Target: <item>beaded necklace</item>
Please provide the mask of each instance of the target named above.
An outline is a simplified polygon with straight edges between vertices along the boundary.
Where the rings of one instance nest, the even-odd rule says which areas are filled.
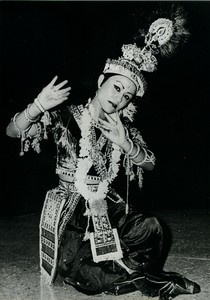
[[[119,169],[119,164],[121,152],[120,147],[113,143],[112,144],[112,150],[110,155],[111,161],[110,161],[108,170],[106,170],[105,162],[99,148],[97,144],[94,145],[94,141],[92,131],[93,125],[93,121],[90,113],[87,106],[85,107],[82,114],[80,122],[81,136],[79,143],[80,149],[75,177],[75,186],[80,194],[84,197],[84,199],[91,202],[96,200],[103,199],[106,197],[110,183],[115,179],[118,173]],[[97,170],[101,179],[100,183],[98,185],[97,190],[91,190],[86,183],[87,174],[93,164],[95,165],[97,159]]]

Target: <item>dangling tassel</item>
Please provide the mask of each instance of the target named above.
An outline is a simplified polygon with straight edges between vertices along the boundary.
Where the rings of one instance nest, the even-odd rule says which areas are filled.
[[[47,132],[47,126],[51,124],[51,122],[50,115],[48,111],[45,111],[43,116],[42,117],[41,121],[43,122],[44,130],[44,138],[45,140],[48,139]]]
[[[129,211],[129,201],[128,203],[129,199],[129,175],[127,175],[127,186],[126,195],[126,199],[125,214],[127,215]]]
[[[22,131],[21,140],[21,150],[19,154],[21,156],[25,155],[24,154],[24,147],[25,135]]]
[[[130,173],[130,160],[128,155],[125,155],[124,159],[123,164],[125,168],[126,177],[127,181],[126,188],[126,201],[125,210],[125,214],[128,214],[129,210],[129,189]]]
[[[89,240],[90,238],[89,226],[90,224],[90,216],[88,216],[88,220],[86,229],[85,234],[83,238],[83,241]]]
[[[10,120],[13,122],[14,126],[18,132],[17,137],[21,139],[21,150],[19,154],[21,156],[25,155],[24,154],[25,147],[24,143],[26,139],[27,135],[27,133],[30,129],[31,128],[31,124],[30,123],[29,127],[24,130],[21,129],[17,126],[16,121],[16,117],[20,114],[18,113],[20,112],[16,113],[14,117]],[[27,147],[26,146],[26,151],[28,151]]]
[[[88,207],[88,202],[86,199],[85,204],[86,210],[84,214],[84,216],[87,216],[88,217],[86,229],[85,234],[83,238],[83,241],[89,240],[90,238],[89,225],[90,227],[90,209]]]
[[[138,182],[139,188],[141,189],[143,185],[143,169],[139,166],[137,166],[137,170]]]

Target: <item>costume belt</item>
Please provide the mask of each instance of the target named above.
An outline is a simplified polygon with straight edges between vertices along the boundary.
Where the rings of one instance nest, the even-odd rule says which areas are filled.
[[[56,174],[61,175],[67,176],[65,177],[69,179],[69,181],[67,183],[70,181],[70,182],[74,182],[75,180],[75,171],[70,171],[63,169],[57,168],[56,170]],[[100,182],[100,177],[98,176],[91,175],[87,175],[86,178],[86,184],[91,185],[98,185]],[[61,179],[62,183],[63,182],[65,181]]]

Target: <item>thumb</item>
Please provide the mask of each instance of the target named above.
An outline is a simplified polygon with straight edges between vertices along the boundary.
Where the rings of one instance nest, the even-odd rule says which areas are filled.
[[[116,112],[116,118],[117,122],[122,120],[120,120],[119,112]]]

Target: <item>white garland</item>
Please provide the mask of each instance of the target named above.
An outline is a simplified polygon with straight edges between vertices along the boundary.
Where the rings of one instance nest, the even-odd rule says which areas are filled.
[[[102,200],[106,197],[108,190],[109,185],[116,177],[118,173],[119,169],[119,164],[121,152],[120,147],[113,143],[112,148],[111,162],[107,174],[106,178],[100,182],[98,186],[96,191],[91,191],[86,182],[87,174],[91,167],[93,162],[90,156],[90,151],[92,150],[92,146],[91,139],[92,139],[91,132],[92,119],[88,108],[84,108],[81,118],[80,128],[81,130],[81,138],[79,143],[80,145],[80,150],[77,167],[75,175],[75,186],[77,190],[84,198],[86,200],[90,202],[94,202],[96,200]]]

